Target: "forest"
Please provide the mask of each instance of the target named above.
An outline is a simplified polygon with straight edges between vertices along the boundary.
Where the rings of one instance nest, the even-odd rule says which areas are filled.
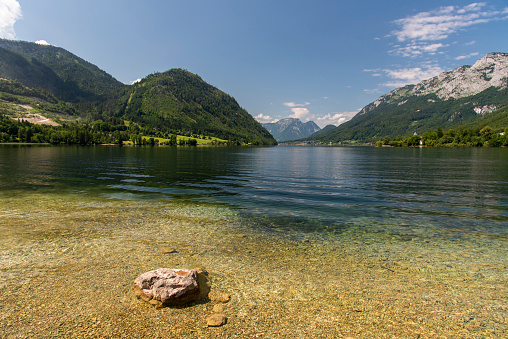
[[[142,128],[137,125],[127,126],[118,119],[110,119],[110,122],[96,122],[91,124],[71,123],[65,123],[61,126],[39,125],[22,120],[13,119],[6,115],[7,110],[0,110],[0,143],[42,143],[56,145],[93,145],[108,144],[140,146],[148,146],[165,145],[198,146],[198,140],[209,145],[242,145],[239,141],[224,140],[202,135],[196,135],[191,132],[173,131],[175,133],[149,130],[148,128]]]
[[[508,146],[508,127],[501,133],[496,132],[491,127],[486,126],[480,129],[479,127],[468,129],[450,129],[445,132],[440,127],[435,131],[430,130],[420,135],[416,135],[406,138],[398,136],[392,140],[387,136],[382,140],[376,141],[376,146],[380,147],[384,146],[405,147],[416,147],[420,146],[429,147],[497,147]]]

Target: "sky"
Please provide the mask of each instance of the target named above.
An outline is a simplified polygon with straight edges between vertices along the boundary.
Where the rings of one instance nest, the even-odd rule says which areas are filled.
[[[352,118],[360,109],[395,88],[420,81],[464,65],[470,65],[490,52],[508,52],[508,0],[492,0],[481,2],[454,0],[384,0],[333,1],[329,0],[154,0],[144,1],[124,0],[0,0],[0,38],[36,42],[61,47],[96,65],[127,85],[154,72],[163,72],[172,68],[182,68],[198,75],[205,81],[234,97],[242,107],[260,122],[272,122],[289,117],[315,122],[321,127],[331,124],[337,125]]]

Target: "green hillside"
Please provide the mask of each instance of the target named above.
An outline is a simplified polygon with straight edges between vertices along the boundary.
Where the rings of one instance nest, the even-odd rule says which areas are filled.
[[[458,128],[463,129],[479,129],[483,128],[487,126],[491,127],[494,131],[502,131],[508,127],[508,105],[498,110],[483,116],[481,118],[462,125],[458,126]]]
[[[335,129],[338,126],[332,125],[327,125],[320,130],[312,134],[309,138],[316,138]]]
[[[268,131],[255,121],[247,111],[240,107],[234,98],[205,82],[198,76],[190,72],[180,69],[173,69],[166,72],[150,75],[137,84],[131,86],[121,99],[123,107],[120,113],[125,119],[144,125],[152,126],[156,128],[164,128],[176,131],[190,131],[204,135],[211,135],[219,138],[257,144],[275,144],[275,141]]]
[[[0,39],[0,76],[10,80],[17,80],[28,87],[40,87],[53,94],[61,100],[72,102],[95,100],[106,100],[118,94],[121,89],[126,86],[94,65],[61,48],[27,42]]]
[[[172,134],[190,135],[195,134],[222,139],[238,144],[275,145],[276,141],[261,125],[230,96],[205,82],[198,76],[187,71],[176,69],[148,76],[139,83],[130,86],[121,83],[94,65],[61,48],[27,42],[0,39],[0,102],[5,110],[2,114],[21,118],[22,110],[17,105],[30,105],[29,114],[43,114],[62,122],[69,121],[86,126],[98,126],[102,132],[125,131],[124,139],[132,134],[164,138]],[[8,140],[19,140],[13,134]]]

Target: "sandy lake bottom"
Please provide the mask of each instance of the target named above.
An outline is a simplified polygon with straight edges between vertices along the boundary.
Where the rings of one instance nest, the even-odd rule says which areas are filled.
[[[502,338],[508,336],[508,291],[506,238],[472,230],[427,230],[362,224],[359,220],[341,229],[323,229],[320,233],[293,232],[289,238],[281,228],[256,227],[259,223],[268,222],[261,216],[254,218],[223,206],[162,201],[133,201],[106,199],[25,192],[19,195],[1,196],[0,223],[0,338],[72,338],[95,337],[128,338],[348,338]],[[216,328],[206,327],[206,319],[212,312],[214,302],[204,299],[185,307],[156,309],[135,298],[132,289],[133,280],[142,273],[159,267],[180,268],[200,268],[205,270],[210,290],[230,294],[231,300],[223,306],[228,324]]]

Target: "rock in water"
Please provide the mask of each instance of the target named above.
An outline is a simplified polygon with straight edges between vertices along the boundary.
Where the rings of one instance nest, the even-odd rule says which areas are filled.
[[[134,290],[137,297],[142,299],[157,307],[174,306],[187,304],[198,299],[200,294],[198,282],[198,274],[196,270],[190,269],[178,269],[161,268],[144,273],[134,280]]]
[[[218,327],[223,325],[226,324],[227,320],[227,317],[223,314],[217,313],[212,315],[207,318],[207,326],[210,327]]]
[[[226,293],[222,293],[214,291],[210,291],[212,292],[209,292],[208,297],[211,301],[216,301],[220,302],[225,303],[229,302],[230,298],[230,295]]]

